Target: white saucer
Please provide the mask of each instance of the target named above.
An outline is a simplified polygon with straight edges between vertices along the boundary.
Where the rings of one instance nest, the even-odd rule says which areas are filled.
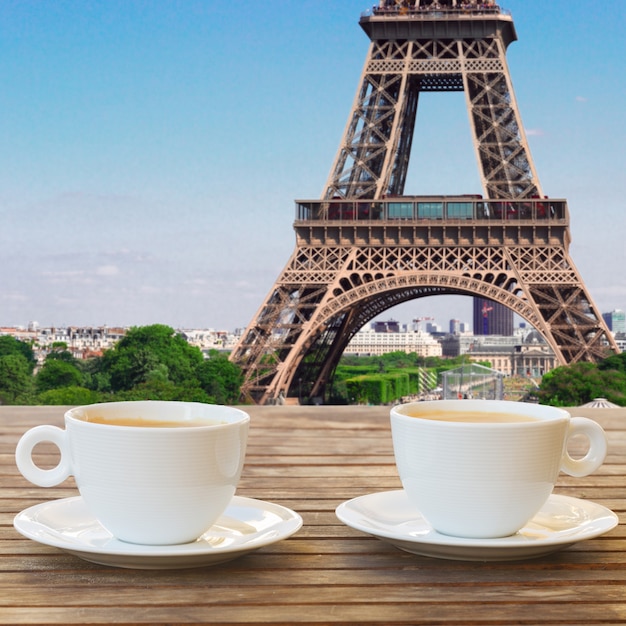
[[[508,537],[491,539],[476,539],[447,536],[435,531],[411,503],[403,490],[364,495],[343,503],[336,510],[336,515],[345,524],[360,531],[370,534],[403,550],[419,555],[456,560],[489,561],[517,560],[543,556],[584,540],[599,536],[615,527],[618,523],[617,515],[605,507],[590,501],[559,495],[551,495],[537,515],[523,528],[514,535]]]
[[[296,513],[279,505],[249,498],[234,496],[230,504],[215,525],[194,542],[175,545],[155,546],[127,543],[116,539],[91,515],[81,497],[77,496],[44,503],[29,508],[17,515],[14,520],[14,528],[23,535],[40,543],[62,549],[85,560],[100,564],[126,568],[149,569],[169,569],[199,567],[225,562],[288,537],[301,528],[303,519]]]

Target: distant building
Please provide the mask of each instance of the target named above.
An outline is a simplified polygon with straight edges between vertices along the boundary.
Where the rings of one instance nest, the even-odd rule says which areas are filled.
[[[512,358],[513,363],[512,368],[514,375],[539,378],[549,371],[559,366],[559,364],[553,351],[537,330],[533,330],[524,337],[523,343],[517,346]]]
[[[602,316],[608,328],[613,334],[626,332],[626,313],[620,309],[616,309],[612,311],[607,313],[603,313]]]
[[[413,331],[381,332],[374,330],[375,326],[371,329],[365,328],[356,333],[344,350],[345,355],[374,356],[401,351],[407,353],[416,353],[419,357],[442,356],[442,348],[440,343],[428,333],[419,330]]]
[[[626,351],[626,333],[622,332],[619,332],[615,334],[615,339],[618,346],[618,347],[622,353]]]
[[[524,333],[517,331],[514,336],[448,335],[440,339],[442,347],[442,356],[449,358],[467,354],[473,361],[489,362],[491,367],[508,376],[515,375],[529,377],[540,377],[558,365],[554,352],[536,330],[519,329]]]
[[[438,339],[442,345],[443,356],[452,358],[467,354],[477,349],[481,346],[497,347],[502,346],[509,349],[522,343],[526,333],[521,333],[518,330],[513,336],[483,335],[464,334],[458,335],[449,334]]]
[[[512,310],[499,303],[483,298],[473,297],[473,335],[489,335],[512,336],[514,333],[514,314]]]
[[[391,319],[387,321],[377,321],[373,322],[371,327],[374,332],[383,333],[396,333],[400,331],[400,326],[398,321]]]
[[[426,331],[431,334],[440,333],[442,332],[441,326],[435,323],[429,322],[426,325]]]
[[[229,351],[233,349],[236,344],[238,338],[236,335],[225,330],[205,329],[200,329],[196,330],[184,330],[180,331],[181,335],[191,345],[200,348],[204,353],[208,353],[210,350]]]
[[[75,358],[86,359],[102,355],[104,350],[111,348],[124,337],[128,329],[124,327],[80,327],[74,326],[52,327],[41,327],[35,322],[30,322],[27,330],[20,327],[0,327],[0,335],[9,335],[31,344],[38,363],[42,363],[55,344],[62,343],[66,345],[68,350]],[[237,334],[221,330],[203,329],[201,330],[177,330],[189,343],[200,348],[205,355],[211,350],[228,351],[232,350],[237,341]]]
[[[457,319],[449,319],[449,333],[454,335],[465,334],[471,331],[470,330],[467,323],[461,321]]]
[[[504,341],[495,345],[487,340],[483,343],[475,343],[467,353],[473,361],[489,362],[492,368],[497,370],[508,376],[519,376],[533,378],[540,378],[547,372],[558,366],[557,360],[553,351],[540,334],[535,330],[531,330],[524,338],[516,337],[516,341],[507,345]]]

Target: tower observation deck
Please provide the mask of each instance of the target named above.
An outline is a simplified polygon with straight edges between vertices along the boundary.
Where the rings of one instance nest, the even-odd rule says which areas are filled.
[[[545,197],[534,168],[515,99],[505,55],[508,45],[517,39],[512,16],[491,2],[476,3],[385,0],[361,16],[359,24],[370,39],[369,51],[341,143],[320,199],[296,200],[295,251],[231,355],[244,371],[243,394],[257,403],[267,403],[283,397],[323,401],[327,384],[347,343],[363,325],[392,306],[424,296],[451,294],[477,296],[502,304],[529,322],[543,335],[561,364],[599,360],[617,348],[569,255],[569,214],[566,199]],[[464,91],[483,193],[465,196],[404,195],[420,93]],[[441,142],[454,140],[442,135]]]

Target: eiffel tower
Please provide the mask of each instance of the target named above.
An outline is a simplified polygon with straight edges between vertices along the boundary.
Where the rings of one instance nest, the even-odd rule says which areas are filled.
[[[243,396],[261,405],[296,397],[301,401],[323,401],[325,388],[346,345],[361,327],[385,310],[415,298],[447,294],[481,296],[510,308],[542,334],[561,364],[599,360],[618,349],[569,255],[570,233],[567,200],[544,196],[531,158],[506,61],[507,46],[518,38],[511,15],[495,4],[393,0],[382,0],[378,6],[360,16],[360,25],[371,41],[363,72],[341,144],[321,199],[296,201],[295,250],[230,357],[243,368]],[[483,192],[477,196],[403,196],[420,93],[464,91]]]

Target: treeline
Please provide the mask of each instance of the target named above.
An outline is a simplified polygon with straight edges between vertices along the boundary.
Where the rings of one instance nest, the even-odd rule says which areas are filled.
[[[76,405],[110,401],[151,399],[233,404],[240,402],[240,391],[243,378],[239,367],[229,361],[226,355],[212,350],[206,359],[199,348],[192,346],[171,327],[163,325],[132,327],[123,338],[100,357],[84,360],[74,358],[64,343],[54,344],[42,364],[38,368],[32,346],[9,336],[0,336],[0,404],[23,405]],[[437,386],[442,371],[470,362],[468,358],[446,359],[435,357],[420,357],[414,353],[395,352],[375,357],[343,356],[337,368],[330,387],[329,402],[333,404],[388,404],[406,396],[417,395]]]
[[[609,357],[597,363],[582,362],[556,368],[543,376],[537,395],[540,403],[555,406],[580,406],[597,398],[602,397],[619,406],[626,406],[626,353],[620,353]]]
[[[238,402],[242,378],[240,369],[223,354],[212,350],[206,359],[201,350],[191,345],[171,328],[163,324],[132,328],[114,347],[105,351],[101,357],[84,360],[75,359],[63,343],[53,345],[43,364],[38,369],[32,346],[9,336],[0,336],[0,403],[18,405],[75,405],[111,401],[148,399],[161,400],[194,401],[208,403],[231,404]]]
[[[240,368],[219,351],[211,351],[207,358],[173,329],[165,324],[131,328],[119,342],[100,357],[84,360],[75,359],[63,343],[55,344],[39,368],[31,345],[9,336],[0,336],[0,404],[27,405],[75,405],[109,401],[142,399],[192,401],[236,405],[240,400],[240,390],[243,379]],[[387,404],[426,392],[439,384],[441,372],[472,362],[466,355],[452,359],[421,357],[414,353],[394,352],[383,355],[368,357],[343,356],[336,369],[329,391],[330,404]],[[557,368],[545,374],[535,395],[540,403],[556,406],[579,406],[601,396],[620,406],[626,406],[626,352],[609,357],[598,363],[578,363]]]

